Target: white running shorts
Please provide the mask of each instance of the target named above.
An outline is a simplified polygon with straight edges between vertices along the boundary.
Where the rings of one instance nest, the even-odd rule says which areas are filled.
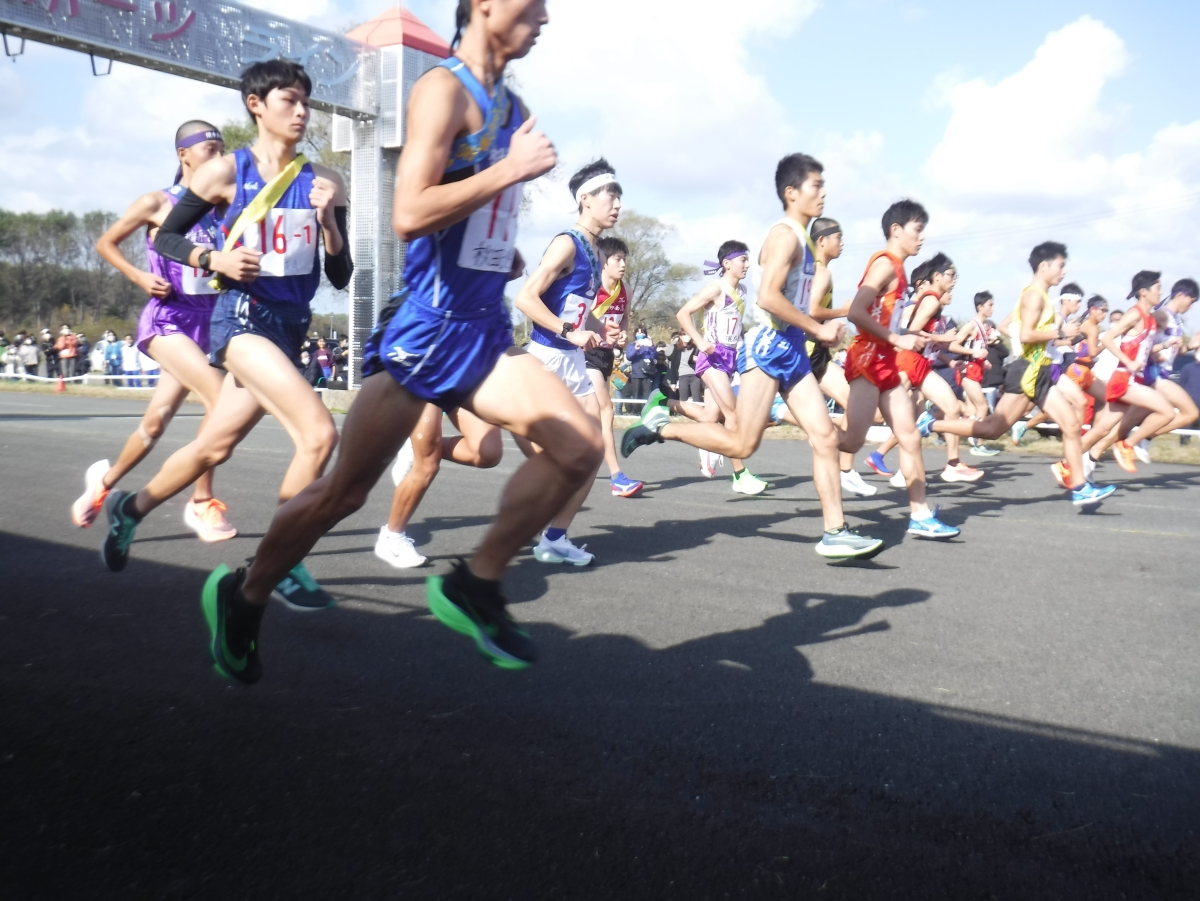
[[[595,389],[591,379],[586,372],[584,352],[579,347],[566,351],[546,346],[535,341],[530,341],[526,348],[528,352],[540,360],[546,370],[555,374],[563,381],[574,396],[580,398],[592,395]]]

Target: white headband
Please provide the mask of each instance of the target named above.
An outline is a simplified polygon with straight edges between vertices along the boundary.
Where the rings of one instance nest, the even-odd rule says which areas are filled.
[[[1067,294],[1060,294],[1060,300],[1064,300],[1071,299],[1082,301],[1084,296],[1080,294],[1069,293]]]
[[[581,205],[583,196],[592,194],[604,187],[611,184],[616,184],[617,180],[614,173],[605,173],[593,177],[582,184],[575,194],[576,203]]]

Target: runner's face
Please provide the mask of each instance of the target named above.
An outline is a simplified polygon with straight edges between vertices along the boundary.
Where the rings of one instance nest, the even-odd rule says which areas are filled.
[[[621,207],[621,198],[607,189],[602,189],[595,195],[585,195],[582,201],[584,206],[584,214],[593,219],[600,227],[605,229],[612,228],[618,220]]]
[[[224,143],[219,140],[210,140],[179,151],[180,163],[192,172],[196,171],[207,162],[224,154]]]
[[[824,254],[826,260],[831,261],[840,258],[843,251],[843,236],[841,232],[839,232],[820,238],[818,244],[819,248]]]
[[[247,103],[252,115],[256,117],[262,130],[271,135],[291,143],[298,143],[304,136],[309,118],[309,98],[302,87],[298,86],[274,89],[269,92],[265,104],[252,94]]]
[[[604,269],[605,274],[612,280],[619,280],[623,278],[626,270],[626,259],[625,254],[617,252],[607,258]]]
[[[1161,284],[1157,282],[1144,292],[1144,297],[1150,306],[1158,305],[1161,297]]]
[[[902,228],[896,225],[892,225],[892,235],[898,239],[901,251],[911,257],[919,254],[924,241],[924,225],[916,220],[912,220]]]
[[[794,203],[799,213],[811,219],[820,217],[823,213],[826,196],[825,182],[822,173],[811,172],[799,188],[789,187],[785,192],[785,197]]]
[[[730,273],[739,281],[744,280],[749,270],[749,253],[738,256],[726,263],[726,272]]]
[[[978,308],[977,314],[980,319],[985,320],[991,317],[994,311],[994,300],[988,300],[985,304]]]
[[[1049,286],[1057,286],[1064,280],[1066,272],[1066,258],[1057,256],[1054,260],[1042,263],[1039,267],[1039,273],[1044,275]]]
[[[492,39],[500,44],[509,60],[522,58],[530,52],[540,34],[541,28],[549,22],[545,0],[490,0],[487,20]]]
[[[955,268],[951,268],[941,273],[935,273],[933,280],[933,285],[934,289],[943,294],[952,292],[956,283],[957,275]]]

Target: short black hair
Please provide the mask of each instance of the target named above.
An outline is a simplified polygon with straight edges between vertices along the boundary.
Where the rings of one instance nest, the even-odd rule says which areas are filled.
[[[834,219],[827,217],[820,217],[812,221],[810,228],[810,235],[815,242],[820,238],[843,232],[840,224]]]
[[[628,257],[629,253],[629,249],[626,243],[622,239],[611,236],[603,236],[597,240],[597,249],[602,257],[606,260],[615,254],[619,253]]]
[[[974,305],[976,310],[978,310],[988,302],[993,300],[994,298],[991,292],[985,290],[977,293],[974,297]]]
[[[918,284],[924,281],[928,281],[930,277],[929,262],[925,261],[917,266],[912,270],[909,281],[909,287],[910,293],[914,293]]]
[[[577,171],[571,178],[568,185],[572,198],[576,195],[580,187],[586,182],[596,176],[608,174],[615,176],[615,169],[605,158],[600,157]],[[622,196],[623,192],[620,184],[615,181],[589,194],[594,195],[604,190],[618,197]]]
[[[1051,262],[1059,257],[1066,259],[1068,255],[1066,246],[1061,243],[1049,241],[1040,244],[1033,248],[1029,258],[1029,264],[1035,274],[1043,262]]]
[[[1083,290],[1077,283],[1068,283],[1060,287],[1059,292],[1060,298],[1065,295],[1073,295],[1081,298],[1085,295]]]
[[[800,188],[812,173],[821,174],[824,168],[822,164],[814,158],[806,154],[800,153],[794,153],[782,158],[777,165],[775,176],[777,195],[786,210],[785,192],[788,187]]]
[[[734,255],[749,254],[749,247],[745,243],[735,240],[727,240],[719,247],[717,259],[723,273],[725,267],[724,262],[728,256]]]
[[[241,78],[241,92],[243,103],[247,104],[250,96],[256,96],[265,103],[267,97],[272,90],[284,89],[298,86],[304,89],[306,95],[311,96],[313,83],[304,68],[297,63],[282,59],[275,59],[255,63],[243,72]]]
[[[452,49],[457,48],[461,40],[462,33],[467,25],[469,24],[472,12],[472,0],[459,0],[456,10],[455,18],[456,30],[450,45]]]
[[[1181,294],[1185,295],[1194,299],[1200,298],[1200,288],[1195,280],[1190,278],[1185,278],[1177,281],[1172,287],[1170,296],[1175,296]]]
[[[1127,298],[1136,300],[1141,291],[1149,289],[1161,281],[1161,272],[1146,270],[1141,270],[1133,276],[1131,290]]]
[[[891,205],[884,214],[882,218],[882,228],[885,239],[889,239],[891,235],[891,227],[896,224],[903,229],[911,222],[915,221],[924,226],[928,224],[929,216],[924,207],[917,202],[910,199],[904,199]]]
[[[1089,312],[1093,309],[1099,307],[1108,307],[1108,302],[1102,295],[1093,295],[1087,302],[1086,307]]]
[[[934,274],[943,273],[954,268],[954,263],[946,254],[939,252],[927,262],[928,270],[930,279]]]

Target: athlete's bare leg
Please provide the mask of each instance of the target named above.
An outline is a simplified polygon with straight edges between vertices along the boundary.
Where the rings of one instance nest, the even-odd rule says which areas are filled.
[[[604,461],[612,477],[621,471],[615,448],[614,423],[615,411],[609,391],[609,383],[602,373],[588,367],[586,371],[592,382],[599,407],[601,432],[604,449]]]
[[[783,399],[807,435],[813,454],[813,480],[821,504],[825,531],[841,528],[845,521],[842,500],[838,448],[840,431],[834,425],[829,415],[823,394],[814,376],[810,373],[783,395]],[[772,394],[762,412],[764,428],[773,398]]]
[[[569,498],[563,507],[549,523],[550,527],[558,529],[567,530],[592,489],[598,470],[597,464],[597,470],[591,474],[591,477],[582,482],[578,488]],[[598,430],[600,426],[599,406],[595,393],[577,399]]]
[[[1078,409],[1084,393],[1079,386],[1068,378],[1063,378],[1052,387],[1047,395],[1043,409],[1059,427],[1063,446],[1063,456],[1069,468],[1072,482],[1071,487],[1077,490],[1082,487],[1086,481],[1083,468],[1081,430],[1082,424]]]
[[[1186,391],[1179,385],[1166,378],[1160,378],[1155,384],[1154,388],[1161,393],[1177,411],[1172,420],[1160,428],[1153,437],[1166,434],[1177,429],[1185,428],[1196,420],[1200,415],[1200,410]]]
[[[713,401],[726,428],[732,431],[738,431],[737,398],[733,391],[729,376],[721,370],[710,368],[700,378],[708,390],[707,397]],[[728,456],[735,474],[746,468],[743,461],[740,457]],[[705,410],[712,410],[711,405],[705,404]],[[699,420],[716,422],[715,416],[710,420]]]
[[[1150,412],[1141,421],[1142,433],[1147,436],[1155,435],[1174,420],[1176,412],[1175,406],[1167,399],[1166,395],[1154,387],[1131,382],[1125,396],[1121,399],[1136,407],[1140,407]],[[1133,428],[1138,422],[1130,420],[1128,416],[1123,418],[1119,436],[1122,441],[1128,437]]]
[[[997,402],[995,411],[980,421],[964,420],[939,420],[932,424],[932,431],[944,434],[953,434],[963,437],[972,437],[989,440],[1001,437],[1032,408],[1033,404],[1023,393],[1004,393]]]
[[[826,370],[819,384],[822,391],[826,396],[832,398],[845,412],[849,402],[849,386],[845,378],[844,371],[841,367],[831,362],[827,365]],[[842,472],[849,472],[855,468],[854,455],[839,451],[839,465]],[[839,430],[844,430],[846,426],[846,418],[844,414],[840,421],[835,424]]]
[[[921,450],[921,437],[915,428],[916,417],[909,391],[903,384],[883,392],[865,378],[859,377],[850,382],[850,397],[847,409],[848,423],[841,448],[853,452],[861,448],[877,408],[882,413],[900,448],[900,466],[905,478],[912,516],[921,519],[931,516],[926,499],[926,477]]]
[[[281,423],[292,439],[296,450],[279,491],[280,502],[287,501],[321,474],[337,442],[337,432],[328,409],[285,354],[264,337],[242,333],[231,340],[225,354],[226,379],[216,405],[200,434],[193,442],[170,457],[152,481],[137,496],[136,509],[143,516],[184,489],[206,470],[227,460],[235,448],[267,411]]]
[[[936,372],[930,371],[921,386],[921,390],[925,397],[941,410],[945,419],[962,420],[962,407],[953,390],[943,377]],[[959,459],[959,436],[953,433],[945,434],[947,461]]]
[[[962,386],[968,409],[963,412],[976,419],[982,419],[988,415],[989,409],[981,383],[963,377]]]

